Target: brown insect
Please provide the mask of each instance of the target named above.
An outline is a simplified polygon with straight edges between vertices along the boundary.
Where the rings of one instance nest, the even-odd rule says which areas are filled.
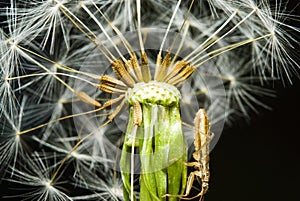
[[[195,129],[194,138],[194,142],[195,150],[193,154],[193,158],[195,159],[195,162],[190,162],[184,163],[188,166],[193,167],[196,169],[190,173],[189,177],[188,177],[186,190],[184,195],[171,195],[167,194],[164,196],[175,196],[185,200],[191,200],[200,197],[199,201],[204,201],[204,196],[208,191],[210,175],[209,166],[209,159],[210,143],[214,135],[210,131],[210,123],[208,119],[207,115],[204,109],[200,109],[196,114],[194,121],[194,131]],[[196,195],[192,197],[187,197],[190,193],[191,189],[192,189],[195,177],[198,177],[201,181],[201,191]]]

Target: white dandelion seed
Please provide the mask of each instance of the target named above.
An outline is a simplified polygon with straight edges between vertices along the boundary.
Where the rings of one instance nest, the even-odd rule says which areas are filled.
[[[83,195],[73,196],[72,199],[75,200],[101,200],[116,201],[123,200],[123,186],[122,181],[118,176],[117,178],[116,172],[108,171],[101,171],[97,170],[99,171],[92,171],[83,173],[82,178],[76,178],[76,184],[77,186],[87,190],[87,192]]]
[[[32,125],[37,125],[47,120],[43,118],[43,112],[40,110],[30,110],[29,101],[25,95],[22,100],[21,105],[13,112],[9,114],[4,110],[0,120],[1,122],[0,145],[0,154],[1,168],[3,168],[9,164],[15,165],[18,158],[23,156],[26,152],[31,152],[34,146],[34,144],[31,146],[28,144],[32,142],[28,136],[22,136],[21,133],[24,130],[28,129]]]
[[[106,153],[110,153],[106,149],[104,154],[99,153],[99,150],[94,150],[96,147],[90,148],[90,143],[86,142],[78,146],[76,150],[73,149],[74,146],[79,139],[79,137],[72,136],[73,130],[66,130],[62,124],[60,124],[53,128],[52,129],[50,135],[51,137],[46,140],[42,140],[39,138],[34,136],[33,139],[38,142],[42,147],[47,148],[51,150],[56,153],[56,157],[64,158],[64,156],[68,155],[68,164],[71,160],[75,167],[74,174],[81,174],[85,171],[89,171],[98,167],[101,165],[107,167],[107,163],[113,164],[115,158],[111,159],[108,157],[106,157]],[[101,150],[105,142],[104,140],[101,144],[98,144],[97,148]],[[57,168],[62,161],[58,161],[57,164],[54,164]],[[44,153],[46,159],[49,153]]]
[[[236,114],[240,112],[246,117],[249,117],[248,111],[250,110],[258,113],[258,106],[266,109],[272,109],[266,104],[260,100],[263,96],[265,100],[266,97],[275,97],[275,92],[272,90],[259,85],[260,81],[260,77],[251,75],[251,61],[250,63],[242,59],[238,62],[231,63],[236,55],[230,55],[228,61],[221,60],[217,63],[220,70],[221,77],[224,81],[228,103],[227,108],[234,109]],[[274,79],[270,77],[268,80],[265,77],[265,81],[274,81]]]
[[[40,155],[34,152],[32,156],[24,155],[23,159],[29,162],[25,164],[21,163],[18,167],[19,168],[11,167],[7,171],[10,173],[14,172],[13,177],[5,179],[8,181],[20,185],[20,194],[17,195],[7,196],[7,198],[17,198],[23,200],[45,200],[58,201],[73,200],[63,191],[58,187],[67,181],[57,181],[59,177],[53,181],[51,178],[53,171],[53,167],[49,166],[49,160],[46,161],[42,159]]]
[[[49,45],[50,54],[53,54],[55,50],[55,43],[59,35],[63,37],[62,42],[68,50],[70,47],[70,43],[69,32],[71,27],[68,24],[68,22],[65,17],[61,12],[60,7],[62,5],[67,5],[75,10],[76,10],[77,4],[78,1],[60,0],[51,1],[53,0],[40,1],[34,0],[32,1],[24,1],[20,3],[20,14],[23,20],[22,26],[27,26],[35,32],[31,36],[33,39],[37,38],[41,41],[40,44],[40,48],[44,49]]]

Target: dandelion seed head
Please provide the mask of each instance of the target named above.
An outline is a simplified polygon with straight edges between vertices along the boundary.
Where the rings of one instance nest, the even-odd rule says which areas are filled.
[[[72,200],[64,192],[58,189],[56,181],[51,179],[51,167],[49,167],[49,161],[45,163],[45,159],[41,159],[41,155],[35,152],[32,156],[24,155],[22,156],[23,160],[25,156],[25,158],[30,161],[25,165],[24,163],[20,163],[15,167],[11,166],[7,171],[15,173],[11,177],[6,179],[7,181],[21,185],[20,189],[20,193],[17,195],[12,195],[11,197],[21,198],[33,200],[51,200],[55,201],[66,200]],[[28,191],[24,193],[24,191]]]
[[[137,83],[133,88],[128,90],[126,94],[126,98],[127,98],[129,103],[132,104],[137,101],[142,103],[146,103],[166,105],[170,105],[178,103],[178,102],[181,97],[180,93],[177,89],[177,88],[172,85],[166,83],[153,81],[150,82],[146,83]]]
[[[6,77],[3,79],[5,84],[9,87],[10,86],[9,81],[9,77]],[[2,77],[1,76],[1,78],[2,78]]]
[[[57,72],[58,68],[59,70],[60,64],[58,63],[56,63],[52,65],[51,66],[50,70],[53,72]]]
[[[99,178],[97,174],[97,172],[86,172],[82,175],[85,177],[81,177],[77,179],[77,184],[78,186],[84,188],[82,189],[87,189],[91,192],[89,194],[85,194],[72,197],[73,200],[100,200],[117,201],[121,199],[122,200],[124,199],[123,194],[123,186],[122,181],[118,178],[114,179],[112,171],[103,171]],[[103,173],[106,177],[100,178]]]
[[[230,75],[229,74],[228,79],[230,82],[230,86],[233,87],[237,84],[236,79],[233,75]]]
[[[63,105],[66,101],[66,99],[60,98],[60,100],[59,98],[57,102],[58,104],[59,110],[61,110],[63,106]]]
[[[53,188],[51,180],[47,179],[45,179],[41,181],[41,184],[45,186],[47,189],[52,190],[53,190]]]
[[[204,94],[207,94],[208,92],[208,91],[207,87],[203,86],[201,87],[200,88],[200,92]]]
[[[19,140],[21,132],[20,131],[16,131],[16,138],[18,138],[18,140]]]
[[[81,7],[85,5],[85,4],[92,3],[92,1],[88,1],[90,0],[86,1],[79,1],[78,5]]]
[[[64,2],[56,1],[55,0],[56,4],[52,9],[53,13],[59,12],[59,10],[61,6],[63,3]]]
[[[77,150],[73,150],[75,151],[72,151],[71,156],[75,158],[78,158],[79,154]]]
[[[123,190],[122,186],[115,186],[111,188],[110,191],[111,192],[115,195],[117,196],[115,197],[122,198],[123,196]]]

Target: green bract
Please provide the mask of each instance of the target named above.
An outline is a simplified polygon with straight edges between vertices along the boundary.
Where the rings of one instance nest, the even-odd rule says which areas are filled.
[[[135,153],[139,156],[135,156],[135,172],[138,163],[140,166],[140,190],[139,199],[142,201],[154,201],[152,200],[162,201],[167,199],[164,195],[169,194],[174,195],[178,195],[184,192],[186,184],[186,167],[184,164],[187,159],[187,153],[186,144],[183,135],[179,107],[180,94],[176,87],[165,83],[153,81],[147,83],[138,83],[131,89],[129,89],[126,95],[128,101],[131,106],[128,125],[122,152],[121,161],[121,167],[124,186],[124,194],[125,200],[130,200],[131,186],[130,180],[131,174],[131,158],[132,144],[136,149]],[[133,103],[137,101],[140,103],[142,108],[142,123],[137,129],[134,135],[135,129],[133,122],[134,114]],[[167,200],[174,201],[179,198],[170,196]]]

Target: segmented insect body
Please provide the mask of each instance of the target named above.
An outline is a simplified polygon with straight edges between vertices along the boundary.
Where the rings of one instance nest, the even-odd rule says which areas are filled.
[[[204,200],[204,195],[207,191],[209,186],[210,175],[209,166],[209,159],[210,143],[213,135],[210,131],[210,125],[205,109],[200,108],[196,115],[194,121],[194,142],[195,150],[193,154],[193,158],[195,159],[195,162],[189,162],[185,163],[186,166],[190,166],[195,168],[196,170],[191,172],[187,180],[185,194],[181,195],[171,194],[166,194],[165,197],[177,197],[186,200],[190,200],[195,198],[200,197],[200,201]],[[201,191],[196,195],[192,197],[187,197],[190,193],[193,186],[194,181],[195,177],[199,177],[201,181]]]
[[[213,136],[210,132],[210,124],[206,113],[204,109],[200,109],[197,113],[194,120],[195,128],[194,141],[195,151],[193,154],[193,158],[197,161],[195,162],[190,162],[185,164],[188,166],[193,166],[196,170],[192,172],[191,173],[188,178],[186,193],[180,198],[185,199],[187,198],[183,198],[188,195],[193,185],[194,179],[195,176],[199,177],[201,181],[201,185],[202,189],[201,190],[197,195],[192,198],[188,198],[188,199],[192,199],[200,196],[200,200],[203,200],[203,195],[207,192],[209,184],[208,183],[210,178],[209,163],[209,153],[210,149],[209,148],[210,142]]]

